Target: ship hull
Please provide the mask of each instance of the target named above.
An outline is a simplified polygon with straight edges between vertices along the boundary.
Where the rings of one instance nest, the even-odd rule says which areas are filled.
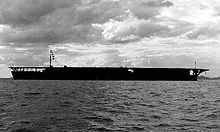
[[[205,71],[207,71],[207,69],[201,69],[179,68],[135,68],[129,67],[131,68],[125,67],[127,68],[121,67],[46,67],[42,70],[40,71],[39,72],[38,67],[10,67],[12,70],[12,74],[14,79],[17,80],[138,80],[142,81],[146,80],[153,81],[196,81],[199,74]],[[25,70],[25,68],[28,69],[32,69],[30,70]]]

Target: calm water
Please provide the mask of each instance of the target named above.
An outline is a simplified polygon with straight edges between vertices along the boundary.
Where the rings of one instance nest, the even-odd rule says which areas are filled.
[[[90,132],[104,131],[110,132],[130,132],[134,131],[153,132],[220,132],[220,81],[210,81],[186,82],[173,82],[163,81],[159,82],[143,81],[72,81],[16,81],[8,79],[4,79],[0,81],[0,131],[5,132]]]

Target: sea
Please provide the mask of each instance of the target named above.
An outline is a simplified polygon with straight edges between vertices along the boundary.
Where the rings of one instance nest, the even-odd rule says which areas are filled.
[[[75,81],[71,80],[67,81],[55,80],[56,81],[40,80],[24,80],[0,79],[0,132],[220,132],[220,80],[179,81]]]

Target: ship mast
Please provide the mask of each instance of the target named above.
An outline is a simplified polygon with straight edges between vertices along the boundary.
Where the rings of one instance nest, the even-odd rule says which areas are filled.
[[[52,67],[51,64],[51,51],[50,49],[49,61],[49,66]]]
[[[54,55],[52,50],[50,50],[49,62],[49,66],[52,67],[52,60],[54,60],[54,58],[55,60]]]

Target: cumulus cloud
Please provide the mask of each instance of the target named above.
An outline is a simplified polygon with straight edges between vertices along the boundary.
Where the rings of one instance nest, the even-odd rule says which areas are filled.
[[[210,24],[206,24],[201,26],[196,27],[195,29],[186,34],[186,36],[190,39],[202,39],[200,40],[208,39],[212,39],[214,38],[219,40],[220,38],[220,27],[219,29],[220,24],[219,22],[215,23],[211,22]]]
[[[48,48],[53,49],[58,63],[55,63],[71,66],[126,66],[126,57],[128,60],[128,66],[153,67],[185,67],[193,65],[195,60],[199,60],[198,64],[209,68],[209,64],[216,68],[219,64],[213,62],[218,60],[213,56],[220,56],[219,51],[219,21],[218,10],[219,4],[218,0],[204,0],[201,4],[200,0],[191,1],[187,0],[175,1],[177,0],[0,0],[0,65],[6,66],[7,65],[48,65]],[[202,60],[208,60],[203,62]]]
[[[148,22],[148,20],[155,18],[160,12],[160,8],[173,6],[171,2],[163,0],[122,0],[118,1],[112,0],[97,0],[93,1],[69,0],[6,0],[0,3],[0,24],[11,27],[2,33],[4,37],[3,40],[6,43],[16,43],[23,44],[27,43],[32,44],[37,43],[52,44],[72,42],[76,42],[85,43],[102,40],[102,36],[104,33],[104,39],[108,40],[125,41],[134,40],[140,37],[147,37],[151,36],[151,33],[161,34],[162,31],[168,29],[154,22]],[[108,30],[110,25],[114,25],[113,27],[118,28],[123,25],[123,28],[118,29],[119,31],[114,31],[115,38],[111,38],[110,32]],[[105,31],[101,34],[102,31],[93,29],[92,24],[97,24],[104,25]],[[128,10],[133,13],[134,18],[128,18],[127,12]],[[135,33],[131,33],[132,28],[135,28]],[[136,26],[131,26],[132,23]]]
[[[169,30],[170,29],[166,26],[164,26],[155,22],[156,21],[151,21],[149,18],[148,20],[142,19],[138,19],[134,14],[134,13],[129,10],[126,11],[127,15],[127,18],[122,21],[114,20],[111,19],[107,22],[103,24],[93,24],[93,27],[96,29],[100,29],[102,30],[102,34],[105,40],[116,42],[124,42],[136,40],[140,38],[146,37],[157,36],[162,36],[168,32]]]

